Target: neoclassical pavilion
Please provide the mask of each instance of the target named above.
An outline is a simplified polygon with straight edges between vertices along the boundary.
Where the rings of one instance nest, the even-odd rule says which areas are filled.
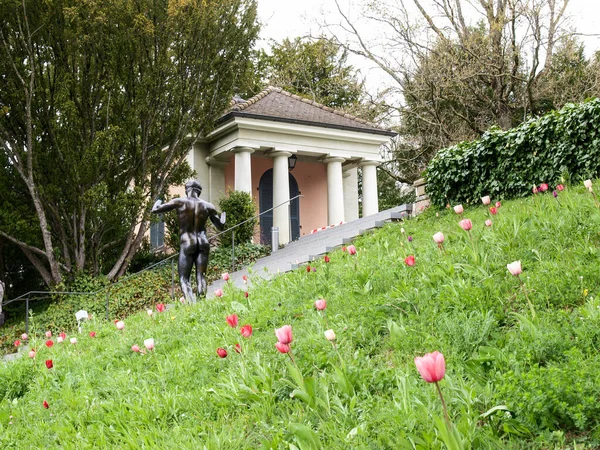
[[[188,160],[204,187],[202,198],[214,204],[230,189],[250,192],[262,212],[286,202],[300,193],[303,197],[291,202],[290,207],[279,207],[261,218],[261,242],[270,243],[271,226],[280,227],[279,244],[285,244],[322,227],[350,221],[359,218],[358,191],[358,170],[362,170],[362,216],[378,213],[378,200],[376,168],[380,162],[379,147],[396,134],[366,121],[289,93],[278,88],[270,87],[248,100],[234,99],[229,110],[218,120],[215,130],[193,145]]]

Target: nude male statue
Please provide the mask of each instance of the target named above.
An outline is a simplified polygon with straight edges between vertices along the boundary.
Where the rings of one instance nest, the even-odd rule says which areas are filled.
[[[181,288],[187,301],[195,304],[196,298],[193,293],[190,278],[193,265],[196,264],[197,288],[199,296],[205,295],[206,287],[205,273],[207,268],[210,246],[206,233],[206,222],[209,218],[214,225],[219,231],[223,231],[227,213],[223,212],[219,217],[214,205],[199,198],[203,187],[196,181],[190,181],[185,184],[186,198],[175,198],[164,204],[158,199],[152,209],[152,213],[159,214],[176,209],[178,214],[180,234],[180,249],[178,270]]]

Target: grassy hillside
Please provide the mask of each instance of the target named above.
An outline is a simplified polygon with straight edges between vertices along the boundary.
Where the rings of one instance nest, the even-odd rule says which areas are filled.
[[[404,223],[395,223],[356,241],[356,255],[340,250],[306,268],[256,286],[250,278],[248,299],[241,290],[226,289],[224,296],[193,306],[174,305],[169,311],[129,316],[122,331],[96,317],[86,323],[76,345],[66,341],[46,348],[44,331],[33,324],[30,340],[38,354],[0,366],[0,448],[18,448],[307,449],[445,448],[443,413],[435,386],[422,380],[413,358],[437,350],[445,354],[447,373],[439,385],[447,402],[449,417],[465,448],[598,448],[600,444],[600,300],[600,214],[590,194],[578,186],[559,193],[558,200],[549,193],[502,204],[490,228],[483,224],[491,216],[486,207],[467,209],[463,215],[474,223],[470,235],[458,226],[459,217],[451,210],[431,211]],[[293,328],[292,352],[294,361],[276,350],[274,330],[288,324]],[[524,288],[505,266],[517,259],[522,262]],[[143,354],[130,349],[153,337],[156,348]],[[444,251],[435,245],[431,236],[440,230],[445,236]],[[251,338],[241,337],[239,328],[248,323],[254,328]],[[324,314],[313,307],[319,296],[328,301]],[[323,336],[327,328],[336,331],[335,346]],[[229,327],[225,316],[238,314],[238,327]],[[415,266],[407,266],[404,259],[415,254]],[[224,359],[217,355],[218,347],[228,351]],[[241,344],[242,353],[235,352],[235,343]],[[53,369],[46,369],[47,360],[52,359]]]

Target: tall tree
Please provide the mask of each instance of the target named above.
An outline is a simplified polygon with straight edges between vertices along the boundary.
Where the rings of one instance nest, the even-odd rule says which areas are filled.
[[[334,41],[344,49],[367,58],[384,71],[391,81],[390,91],[393,101],[388,104],[401,116],[401,133],[404,139],[398,142],[398,158],[418,163],[408,171],[417,174],[426,160],[440,148],[478,136],[491,126],[509,128],[536,111],[540,104],[540,87],[552,65],[557,42],[565,36],[565,18],[569,0],[474,0],[470,2],[459,0],[386,0],[367,3],[365,16],[380,32],[371,42],[358,23],[340,8],[341,24],[329,27]],[[350,38],[342,37],[349,32]]]
[[[187,174],[183,162],[192,142],[207,131],[225,108],[244,69],[257,34],[255,0],[110,0],[101,2],[82,0],[0,0],[0,138],[0,145],[8,161],[8,168],[18,176],[17,190],[25,192],[24,198],[13,198],[13,205],[28,205],[39,224],[36,235],[14,224],[10,210],[0,214],[0,236],[19,246],[49,286],[60,283],[65,276],[83,270],[106,271],[110,280],[123,274],[144,237],[149,211],[154,199]]]

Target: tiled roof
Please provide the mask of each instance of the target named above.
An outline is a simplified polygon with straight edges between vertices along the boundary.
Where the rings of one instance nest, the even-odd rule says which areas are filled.
[[[230,108],[225,115],[220,118],[218,122],[223,122],[233,116],[251,117],[257,119],[279,121],[342,129],[348,129],[392,136],[396,133],[388,129],[381,128],[375,124],[348,114],[323,105],[311,100],[295,95],[276,87],[269,87],[246,101],[238,97],[232,100]]]

